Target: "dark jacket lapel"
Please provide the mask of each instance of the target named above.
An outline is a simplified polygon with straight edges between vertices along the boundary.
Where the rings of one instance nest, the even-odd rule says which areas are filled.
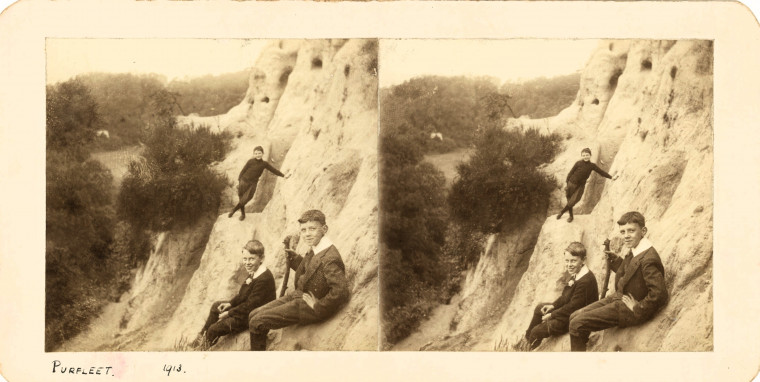
[[[322,251],[318,253],[315,253],[313,257],[310,262],[306,266],[305,272],[301,278],[303,285],[307,283],[314,274],[321,264],[323,256],[334,246],[332,244],[331,246]]]
[[[630,262],[628,266],[625,270],[625,273],[619,283],[616,287],[620,287],[617,290],[621,292],[625,286],[635,274],[641,263],[641,260],[647,252],[648,250],[633,257]]]

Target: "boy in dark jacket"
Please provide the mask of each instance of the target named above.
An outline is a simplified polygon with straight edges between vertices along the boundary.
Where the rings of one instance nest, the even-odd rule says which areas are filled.
[[[598,300],[599,293],[595,275],[585,266],[586,250],[581,242],[571,242],[564,253],[564,259],[567,271],[572,277],[563,289],[562,294],[552,303],[541,303],[536,306],[533,317],[526,332],[526,338],[531,350],[539,346],[543,339],[551,336],[564,334],[568,332],[569,318],[572,313],[585,306]]]
[[[591,157],[591,150],[588,148],[584,148],[581,153],[581,160],[576,162],[568,174],[566,180],[566,193],[567,203],[557,216],[559,220],[565,212],[569,212],[568,222],[572,222],[574,218],[573,215],[573,208],[581,199],[584,193],[586,182],[593,170],[603,177],[614,180],[618,179],[618,175],[612,176],[598,167],[597,165],[590,161]]]
[[[667,304],[668,296],[664,278],[664,268],[658,253],[653,247],[651,242],[643,236],[647,233],[644,216],[638,212],[632,211],[624,214],[617,223],[624,240],[624,249],[627,254],[623,260],[612,252],[608,252],[610,268],[616,272],[615,281],[616,289],[615,293],[572,314],[570,318],[571,351],[585,351],[590,332],[615,327],[627,327],[641,324],[649,320],[663,307]]]
[[[217,301],[213,303],[208,317],[199,335],[193,343],[193,347],[198,347],[205,341],[205,346],[212,346],[221,336],[240,332],[247,328],[247,317],[251,311],[275,299],[276,293],[273,274],[262,264],[264,257],[264,246],[257,240],[250,240],[242,250],[242,261],[248,274],[247,278],[243,283],[237,295],[231,301]]]
[[[290,174],[285,175],[271,165],[266,161],[262,160],[264,152],[262,146],[256,146],[253,152],[253,158],[248,161],[240,172],[238,180],[238,188],[239,202],[227,216],[231,218],[237,210],[241,211],[240,221],[245,220],[245,205],[254,197],[259,179],[265,169],[280,177],[289,178]]]
[[[337,249],[325,235],[328,229],[324,214],[318,210],[308,210],[299,218],[300,228],[300,239],[310,246],[310,250],[303,257],[287,249],[291,267],[295,270],[295,289],[290,291],[286,295],[251,312],[249,316],[249,325],[251,344],[251,350],[266,350],[267,333],[271,329],[277,329],[296,324],[306,324],[324,321],[336,313],[340,307],[348,301],[349,295],[348,284],[345,274],[345,267]]]

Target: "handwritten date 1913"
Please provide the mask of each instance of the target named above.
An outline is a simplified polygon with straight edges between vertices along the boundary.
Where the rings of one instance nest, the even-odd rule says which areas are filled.
[[[163,369],[167,374],[167,376],[170,376],[172,372],[173,371],[177,373],[185,373],[186,371],[182,369],[182,365],[180,364],[176,366],[165,364],[163,368]]]

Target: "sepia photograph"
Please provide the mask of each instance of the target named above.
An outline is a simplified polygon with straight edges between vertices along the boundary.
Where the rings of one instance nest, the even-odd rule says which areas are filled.
[[[759,365],[760,264],[755,257],[760,188],[757,122],[760,117],[760,27],[754,14],[737,1],[623,1],[150,2],[20,1],[0,12],[0,300],[0,382],[93,379],[128,381],[181,380],[447,381],[640,380],[740,381],[755,379]]]
[[[419,351],[711,351],[713,347],[712,261],[713,253],[713,41],[704,40],[384,40],[380,41],[380,216],[382,344],[384,350]]]
[[[57,39],[46,39],[46,159],[45,350],[50,352],[240,350],[377,350],[378,307],[377,302],[377,40]]]

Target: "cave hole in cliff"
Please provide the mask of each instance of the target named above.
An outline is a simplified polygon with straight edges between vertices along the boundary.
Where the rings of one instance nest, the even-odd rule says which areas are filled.
[[[639,125],[640,123],[641,125],[642,119],[640,117],[637,119]]]
[[[266,78],[266,74],[262,72],[258,72],[254,75],[254,79],[257,80],[264,80]]]
[[[641,71],[645,71],[653,69],[652,68],[652,64],[651,59],[647,58],[641,62]]]
[[[283,71],[279,79],[279,83],[281,86],[285,86],[287,84],[289,77],[293,70],[292,66],[287,66]]]
[[[279,49],[283,49],[283,41],[279,41],[278,45]]]
[[[592,102],[592,104],[597,105],[599,104],[599,101],[596,97]]]
[[[350,66],[349,64],[346,64],[344,68],[344,74],[347,78],[349,76],[351,67]]]
[[[318,69],[322,68],[323,63],[321,58],[317,57],[314,57],[311,62],[311,68],[314,69]]]
[[[341,112],[340,111],[336,114],[338,115],[336,116],[338,120],[342,120],[343,118],[343,116]]]
[[[676,66],[672,66],[670,73],[671,80],[672,79],[674,79],[676,75],[677,71],[678,70]]]
[[[614,47],[614,43],[610,43],[609,46],[609,50],[612,51],[613,51]]]
[[[270,99],[268,99],[270,98],[266,96],[262,98],[261,101],[265,103],[268,103]]]
[[[609,88],[611,89],[615,89],[618,83],[618,78],[622,75],[623,71],[622,69],[618,68],[612,75],[609,80]]]
[[[320,134],[320,130],[314,130],[313,129],[312,134],[315,141],[319,136]]]

